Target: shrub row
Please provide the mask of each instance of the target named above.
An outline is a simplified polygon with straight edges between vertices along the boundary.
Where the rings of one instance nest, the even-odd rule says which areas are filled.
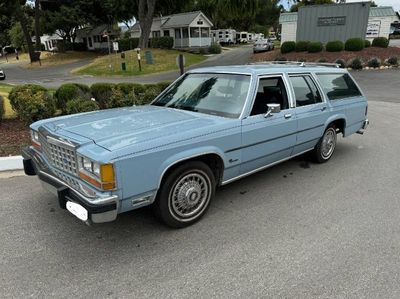
[[[371,42],[360,38],[350,38],[344,43],[338,40],[329,42],[325,45],[326,51],[331,52],[339,52],[343,50],[352,51],[360,51],[363,49],[371,46]],[[298,52],[303,52],[307,51],[311,53],[315,53],[319,52],[323,50],[323,46],[321,42],[299,41],[296,42],[292,41],[287,41],[281,44],[281,53],[283,54],[295,51]],[[378,37],[373,40],[372,46],[376,47],[380,47],[387,48],[389,44],[389,40],[384,37]]]
[[[163,37],[151,38],[149,42],[149,46],[152,48],[171,49],[173,46],[174,45],[174,41],[173,37],[165,36]]]
[[[5,109],[4,100],[2,96],[0,96],[0,124],[1,122],[4,117],[5,113]]]
[[[103,109],[148,104],[170,84],[168,83],[163,83],[144,85],[129,83],[112,84],[108,83],[97,83],[89,87],[83,84],[69,83],[60,86],[53,95],[47,91],[44,87],[37,85],[30,84],[18,86],[13,88],[9,95],[10,104],[21,120],[28,123],[54,116],[57,110],[62,114],[71,114],[91,111]]]

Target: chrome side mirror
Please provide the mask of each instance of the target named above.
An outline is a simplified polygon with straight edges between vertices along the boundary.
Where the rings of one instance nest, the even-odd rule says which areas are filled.
[[[266,118],[272,115],[272,114],[279,113],[281,110],[280,104],[267,104],[268,110],[266,114],[263,116]]]

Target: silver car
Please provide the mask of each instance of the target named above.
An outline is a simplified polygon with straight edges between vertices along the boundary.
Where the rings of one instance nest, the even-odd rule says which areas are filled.
[[[1,68],[0,70],[0,80],[5,80],[6,76],[3,70]]]
[[[253,49],[253,53],[263,52],[265,51],[269,51],[274,49],[274,43],[269,39],[258,39],[254,44]]]

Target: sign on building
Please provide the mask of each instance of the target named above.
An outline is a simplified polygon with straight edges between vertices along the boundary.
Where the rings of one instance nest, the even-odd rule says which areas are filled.
[[[375,20],[377,21],[369,21],[367,27],[366,38],[372,38],[379,37],[380,28],[381,26],[381,21],[379,20]]]
[[[332,26],[345,25],[346,23],[346,17],[344,16],[339,16],[337,17],[319,17],[318,20],[318,26]]]

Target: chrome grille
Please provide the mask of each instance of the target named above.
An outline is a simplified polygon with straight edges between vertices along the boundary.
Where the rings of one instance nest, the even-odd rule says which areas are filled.
[[[75,152],[74,148],[63,144],[55,139],[51,137],[46,137],[39,133],[39,140],[44,154],[52,166],[53,166],[70,174],[77,175],[77,161]]]

